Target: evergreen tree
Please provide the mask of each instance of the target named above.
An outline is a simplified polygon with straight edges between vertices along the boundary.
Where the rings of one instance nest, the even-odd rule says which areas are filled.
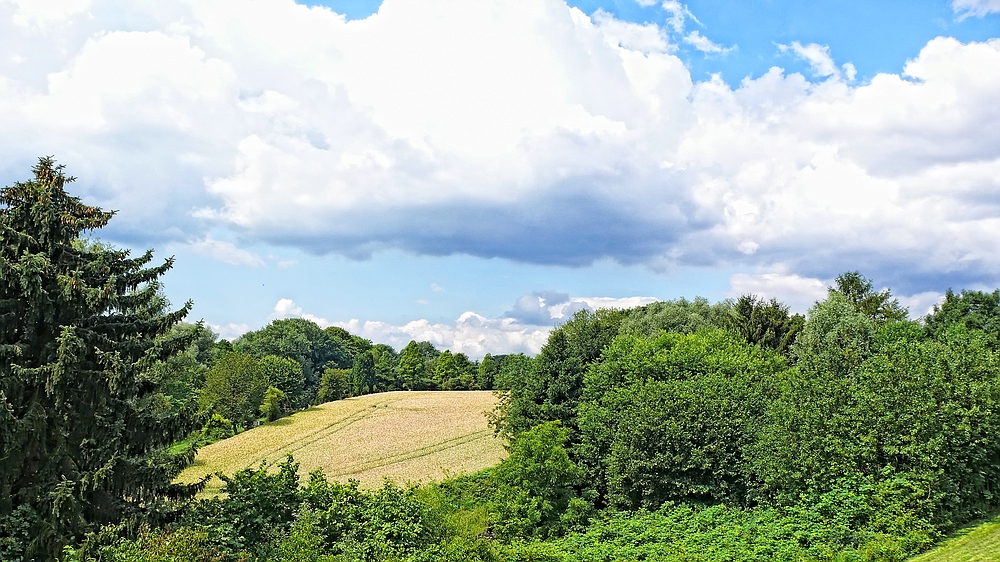
[[[805,318],[798,314],[790,316],[788,307],[772,298],[769,302],[752,294],[744,294],[732,304],[724,323],[725,328],[741,336],[749,343],[776,350],[787,355],[790,347],[805,323]]]
[[[0,189],[0,452],[0,558],[56,559],[64,545],[77,541],[99,525],[124,519],[135,520],[163,513],[167,497],[193,494],[194,488],[170,485],[177,465],[166,461],[165,447],[194,429],[192,421],[172,412],[149,368],[185,349],[194,340],[190,332],[171,338],[167,333],[189,312],[190,302],[176,312],[167,312],[156,281],[172,266],[172,259],[151,268],[152,251],[133,259],[127,251],[81,242],[81,234],[104,227],[113,215],[67,194],[64,186],[73,180],[50,158],[42,158],[33,169],[35,179]]]

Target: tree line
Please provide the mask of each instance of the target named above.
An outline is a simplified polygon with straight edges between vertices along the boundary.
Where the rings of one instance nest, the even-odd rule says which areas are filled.
[[[274,321],[262,329],[249,332],[232,341],[214,341],[215,336],[207,329],[181,324],[174,331],[198,330],[201,335],[187,352],[189,357],[205,357],[188,363],[186,371],[174,368],[168,370],[184,380],[180,393],[188,397],[197,395],[201,412],[220,416],[212,422],[212,427],[224,427],[227,422],[236,431],[251,426],[264,416],[271,421],[309,406],[353,396],[400,390],[491,390],[507,356],[486,356],[480,361],[472,361],[465,353],[438,350],[431,342],[412,341],[399,352],[386,344],[375,344],[336,326],[323,329],[309,319],[293,318]]]

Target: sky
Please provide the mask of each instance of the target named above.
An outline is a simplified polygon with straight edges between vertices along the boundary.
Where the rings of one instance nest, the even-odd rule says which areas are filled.
[[[702,296],[714,301],[754,292],[805,313],[843,271],[859,270],[921,317],[950,289],[995,290],[1000,280],[1000,0],[883,1],[719,0],[326,0],[0,0],[0,186],[28,179],[38,156],[52,155],[77,179],[70,191],[85,202],[118,212],[108,227],[94,234],[104,242],[177,260],[162,282],[174,305],[193,300],[192,314],[229,340],[279,318],[302,317],[401,348],[413,338],[480,359],[485,353],[538,352],[551,328],[581,310]]]

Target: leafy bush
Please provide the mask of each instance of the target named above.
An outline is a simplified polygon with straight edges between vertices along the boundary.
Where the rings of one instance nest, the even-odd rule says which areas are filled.
[[[411,553],[431,543],[435,535],[429,523],[427,508],[418,500],[416,488],[400,488],[387,480],[381,489],[370,491],[360,490],[357,480],[344,484],[328,481],[318,472],[314,472],[302,492],[303,504],[310,515],[315,532],[322,537],[325,550],[332,554],[354,553],[366,560],[379,559]]]
[[[691,334],[664,333],[653,339],[634,336],[619,336],[605,350],[601,362],[589,371],[585,380],[584,400],[580,408],[581,443],[571,451],[588,473],[588,480],[610,505],[621,508],[655,508],[667,501],[746,503],[757,482],[750,468],[750,455],[776,386],[778,374],[788,367],[784,357],[749,344],[733,334],[718,329]]]
[[[577,490],[582,484],[583,471],[570,459],[565,447],[569,437],[568,431],[557,421],[541,424],[520,435],[510,446],[510,456],[494,469],[493,475],[496,487],[492,505],[494,511],[493,532],[501,538],[540,536],[544,537],[562,532],[569,525],[585,522],[591,508],[590,504],[579,497]]]
[[[167,529],[151,529],[145,526],[134,540],[123,540],[113,546],[103,549],[101,559],[110,562],[214,562],[227,559],[226,555],[209,541],[207,532],[186,527],[181,527],[173,530]]]
[[[263,462],[258,469],[245,469],[230,476],[218,475],[225,482],[222,491],[225,496],[199,501],[186,514],[182,521],[186,525],[196,529],[206,531],[212,544],[231,552],[252,551],[268,543],[273,537],[285,535],[291,527],[301,502],[297,471],[299,465],[289,456],[285,461],[279,464],[277,473],[271,473]]]

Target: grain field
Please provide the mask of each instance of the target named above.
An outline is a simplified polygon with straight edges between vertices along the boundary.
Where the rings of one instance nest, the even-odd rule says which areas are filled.
[[[355,478],[365,487],[379,486],[386,477],[400,484],[438,480],[450,475],[479,470],[497,464],[505,454],[502,444],[488,427],[485,413],[493,408],[497,398],[489,391],[404,392],[374,394],[327,403],[242,433],[199,450],[195,460],[177,479],[183,482],[192,482],[213,473],[231,474],[245,467],[280,462],[290,452],[300,464],[299,472],[303,478],[314,469],[321,468],[328,478],[344,481]],[[221,486],[221,480],[213,478],[204,494],[216,494]]]

